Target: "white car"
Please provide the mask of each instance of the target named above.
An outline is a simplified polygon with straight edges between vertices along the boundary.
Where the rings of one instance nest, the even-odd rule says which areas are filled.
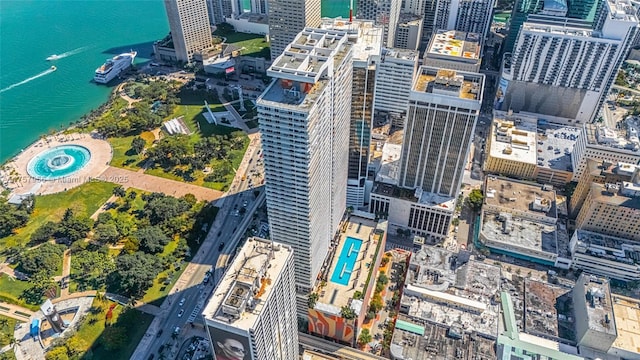
[[[180,302],[179,301],[179,306],[183,306],[186,300],[185,298],[182,298]]]
[[[179,318],[184,314],[185,310],[183,309],[182,309],[177,313],[179,314],[177,314]]]

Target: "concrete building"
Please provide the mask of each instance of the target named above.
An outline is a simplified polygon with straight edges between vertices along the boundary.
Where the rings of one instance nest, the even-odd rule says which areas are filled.
[[[582,174],[574,190],[569,203],[570,217],[575,218],[578,214],[591,188],[592,183],[604,184],[607,183],[617,183],[625,181],[630,181],[635,171],[638,171],[638,165],[622,163],[609,163],[605,161],[599,161],[588,159],[586,169]]]
[[[360,20],[349,22],[340,18],[323,20],[322,28],[344,31],[348,33],[348,40],[353,48],[353,72],[351,106],[351,116],[347,189],[347,206],[351,206],[355,209],[363,208],[368,197],[367,190],[371,185],[368,180],[368,168],[370,155],[372,126],[374,109],[374,95],[376,67],[379,66],[383,33],[382,27],[369,20]]]
[[[580,229],[589,230],[613,236],[632,239],[636,241],[640,241],[640,183],[638,175],[632,182],[624,182],[615,184],[609,183],[604,184],[592,183],[591,187],[575,220],[575,228]]]
[[[499,309],[493,300],[500,287],[501,269],[496,266],[477,261],[470,260],[467,254],[451,252],[432,246],[423,245],[412,256],[400,302],[399,313],[412,321],[434,323],[460,335],[474,333],[481,336],[495,339],[497,333]]]
[[[548,184],[559,187],[563,187],[570,182],[573,176],[572,152],[579,135],[579,129],[569,126],[562,126],[550,124],[543,120],[538,120],[533,114],[521,113],[516,114],[494,111],[494,120],[491,128],[487,145],[488,152],[485,160],[484,167],[485,172],[523,179],[536,181],[543,184]]]
[[[394,46],[399,49],[418,50],[422,38],[423,20],[423,16],[407,13],[401,13],[399,19],[396,31]]]
[[[475,33],[467,33],[454,30],[436,30],[424,54],[423,65],[438,68],[445,68],[460,71],[474,72],[478,73],[480,71],[481,59],[481,52],[480,35]]]
[[[270,48],[271,52],[271,59],[275,61],[283,52],[288,45],[293,42],[297,35],[306,27],[318,28],[321,23],[321,0],[267,0],[269,27]]]
[[[231,16],[233,11],[232,8],[232,0],[206,0],[211,25],[216,25],[225,22],[225,19]]]
[[[578,138],[572,154],[572,159],[574,166],[574,170],[573,181],[578,181],[587,169],[587,159],[591,159],[600,162],[638,164],[640,163],[640,140],[638,140],[638,131],[640,131],[640,120],[634,117],[631,117],[620,124],[621,130],[615,130],[603,125],[593,124],[586,124],[584,125]]]
[[[267,15],[246,12],[238,14],[233,14],[225,19],[225,23],[226,22],[233,26],[236,31],[239,32],[263,35],[267,35],[269,32],[269,23]]]
[[[309,332],[317,336],[331,339],[346,345],[355,347],[359,333],[365,320],[370,299],[373,295],[376,282],[372,280],[367,283],[367,279],[375,279],[384,253],[387,234],[387,221],[376,222],[369,218],[359,217],[357,211],[343,224],[339,238],[332,246],[332,251],[327,260],[327,265],[323,270],[314,290],[318,295],[318,299],[312,308],[308,310]],[[342,315],[342,307],[349,307],[355,315],[352,319],[345,319]],[[359,298],[355,298],[356,290],[363,295]]]
[[[617,334],[618,336],[609,350],[607,354],[623,359],[640,359],[640,300],[627,297],[616,294],[612,294],[613,310]]]
[[[609,284],[607,280],[585,274],[581,274],[577,281],[573,291],[573,299],[575,318],[575,322],[576,340],[579,347],[584,347],[604,352],[607,352],[616,339],[617,333]]]
[[[485,198],[481,215],[480,241],[493,252],[545,265],[568,269],[571,264],[569,249],[569,238],[563,224],[557,221],[556,195],[554,190],[550,187],[527,183],[510,179],[487,176],[485,180]]]
[[[583,230],[576,230],[573,235],[570,244],[570,248],[572,256],[572,268],[579,269],[588,274],[593,274],[623,281],[640,281],[640,244],[634,241]]]
[[[385,47],[394,48],[395,36],[402,5],[402,0],[357,0],[356,13],[358,19],[367,20],[373,20],[378,25],[382,25],[384,30],[383,43]]]
[[[374,96],[374,111],[377,113],[382,113],[386,114],[397,121],[394,125],[402,127],[404,124],[404,118],[406,113],[409,95],[413,81],[415,75],[418,67],[419,53],[416,51],[384,48],[382,51],[380,62],[376,65],[376,74]]]
[[[251,237],[242,247],[228,268],[203,310],[203,315],[207,332],[217,358],[238,358],[256,360],[285,360],[297,358],[298,350],[297,318],[295,308],[296,300],[293,249],[285,245],[258,238]]]
[[[212,46],[212,36],[206,0],[165,0],[164,2],[168,18],[172,41],[169,47],[174,49],[175,53],[175,57],[177,61],[188,63],[192,61],[195,53],[200,52]]]
[[[483,39],[487,36],[491,22],[494,3],[488,0],[437,0],[436,15],[434,21],[434,29],[443,29],[474,33],[480,34]]]
[[[512,55],[505,58],[502,75],[503,80],[508,83],[503,110],[526,111],[553,117],[553,121],[565,123],[572,122],[583,124],[595,119],[636,34],[638,22],[635,9],[628,0],[607,0],[603,3],[601,20],[593,29],[568,23],[561,17],[529,17],[528,21],[522,24]]]
[[[353,51],[346,32],[341,31],[305,28],[276,60],[268,70],[266,74],[274,79],[257,100],[257,104],[265,167],[266,197],[272,239],[291,246],[295,249],[296,281],[298,292],[302,295],[308,294],[312,288],[326,256],[332,239],[346,208],[346,196],[348,165],[352,78],[352,57]],[[298,306],[299,316],[306,318],[307,305],[305,298],[299,298]]]
[[[411,230],[413,234],[426,237],[432,243],[444,240],[448,234],[455,207],[456,197],[443,196],[431,193],[400,188],[395,185],[379,182],[374,184],[369,201],[369,212],[379,218],[387,219],[389,224],[399,228]]]
[[[519,117],[512,119],[508,116],[503,117],[499,115],[495,117],[491,126],[486,146],[486,158],[483,167],[484,172],[522,179],[534,179],[537,167],[536,141],[537,119],[526,117]]]
[[[537,359],[560,360],[585,360],[580,356],[571,354],[561,351],[562,346],[558,343],[541,337],[520,332],[517,325],[513,303],[510,294],[506,292],[501,292],[500,295],[502,307],[502,319],[497,342],[497,359]]]
[[[473,134],[483,97],[484,75],[423,66],[419,70],[410,93],[399,179],[399,186],[409,189],[451,197],[457,197],[460,189],[463,171],[466,163]]]

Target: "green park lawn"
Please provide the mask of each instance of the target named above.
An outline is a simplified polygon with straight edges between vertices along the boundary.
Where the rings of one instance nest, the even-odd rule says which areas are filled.
[[[69,208],[73,209],[74,214],[82,216],[91,216],[96,210],[100,208],[111,195],[115,184],[101,181],[92,181],[60,193],[49,195],[37,196],[35,208],[26,226],[17,230],[15,234],[0,240],[0,247],[5,248],[13,247],[19,245],[23,246],[27,244],[31,235],[38,228],[48,221],[60,221],[65,211]]]
[[[109,359],[128,359],[135,349],[153,319],[153,316],[136,311],[135,316],[135,322],[136,326],[130,326],[126,327],[127,343],[120,349],[111,351],[107,350],[102,343],[103,339],[102,334],[105,328],[105,320],[107,311],[112,302],[95,299],[92,306],[100,311],[88,315],[77,331],[73,336],[81,340],[83,344],[86,344],[86,350],[92,349],[94,360]],[[120,326],[116,324],[119,316],[124,309],[122,305],[117,305],[113,311],[113,318],[109,321],[116,326]]]
[[[136,170],[140,168],[142,164],[143,156],[136,154],[131,148],[132,140],[137,136],[133,135],[132,136],[120,137],[113,137],[108,139],[109,142],[113,150],[113,156],[110,165],[117,167],[133,170]],[[147,147],[151,145],[155,139],[153,134],[150,132],[144,132],[138,136],[143,138],[146,142]]]
[[[20,298],[21,294],[26,290],[34,286],[29,282],[25,281],[15,280],[8,276],[4,274],[0,274],[0,301],[14,304],[28,308],[35,311],[39,309],[39,306],[27,304],[24,300]]]
[[[10,339],[13,338],[15,325],[19,322],[12,318],[7,317],[3,316],[0,316],[0,347],[2,347],[10,344]]]
[[[233,33],[225,34],[227,44],[232,44],[238,48],[243,56],[270,58],[270,46],[263,35],[235,32]]]

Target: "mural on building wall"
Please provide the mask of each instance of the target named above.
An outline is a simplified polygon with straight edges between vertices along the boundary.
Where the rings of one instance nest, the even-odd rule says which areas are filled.
[[[350,344],[354,344],[355,330],[354,332],[353,320],[346,320],[339,315],[333,315],[320,312],[314,309],[309,309],[308,313],[309,325],[309,331],[312,333],[328,337]]]

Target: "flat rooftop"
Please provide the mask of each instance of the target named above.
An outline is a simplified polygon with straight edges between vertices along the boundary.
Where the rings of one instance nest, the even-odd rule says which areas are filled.
[[[402,145],[385,142],[382,149],[382,157],[380,163],[380,169],[376,175],[376,181],[395,185],[397,185],[400,168],[400,161],[402,149]]]
[[[613,310],[616,327],[618,335],[612,347],[625,350],[634,353],[640,353],[640,300],[622,296],[620,295],[612,294]]]
[[[336,30],[347,32],[348,40],[352,45],[353,49],[353,59],[354,63],[361,61],[367,61],[375,57],[379,57],[381,53],[382,49],[383,28],[371,20],[355,20],[350,23],[348,19],[336,18],[322,18],[321,29]]]
[[[283,53],[276,59],[266,73],[271,77],[311,83],[317,82],[323,73],[327,72],[328,63],[328,59],[337,55],[337,53],[344,50],[343,48],[347,40],[347,35],[345,31],[323,29],[305,28],[296,37],[285,49]]]
[[[460,71],[421,66],[417,73],[412,91],[438,94],[468,100],[474,100],[479,101],[482,97],[483,75]]]
[[[415,62],[419,56],[419,52],[417,51],[404,49],[390,48],[383,48],[382,53],[386,60],[388,58],[394,59],[405,60],[412,62]]]
[[[228,326],[244,330],[253,329],[266,301],[269,297],[273,288],[270,281],[278,278],[293,250],[288,246],[255,237],[250,237],[241,249],[227,270],[205,306],[202,313],[206,321],[221,322]]]
[[[582,253],[587,253],[591,256],[595,257],[599,257],[613,261],[623,262],[631,265],[635,264],[640,265],[640,244],[630,240],[607,235],[578,229],[574,235],[577,239],[576,250]]]
[[[524,22],[521,29],[530,31],[541,32],[552,34],[565,35],[579,37],[593,37],[593,31],[586,29],[575,27],[567,27],[559,25],[549,24],[544,24],[537,22]]]
[[[470,359],[483,360],[496,360],[495,341],[475,334],[457,333],[455,329],[451,333],[457,335],[451,336],[448,328],[444,326],[409,318],[399,315],[398,320],[414,325],[411,330],[403,330],[396,324],[390,348],[390,351],[394,359],[431,360]],[[460,334],[459,338],[453,337]]]
[[[455,198],[432,193],[424,192],[417,194],[415,190],[407,189],[399,187],[393,184],[389,184],[380,182],[375,182],[372,193],[401,199],[433,207],[438,207],[447,210],[454,211],[456,199]]]
[[[437,30],[433,36],[426,52],[426,56],[447,59],[454,59],[458,61],[472,62],[476,62],[480,59],[481,47],[480,42],[481,38],[479,34],[475,33],[470,33],[453,30]]]
[[[572,172],[573,168],[571,157],[575,143],[580,135],[580,129],[568,126],[558,126],[549,124],[545,125],[539,124],[537,135],[537,162],[538,166],[551,169]]]
[[[516,247],[531,255],[531,250],[538,252],[543,252],[555,255],[558,253],[558,246],[556,234],[556,226],[551,224],[543,224],[539,222],[527,220],[519,217],[512,217],[511,214],[501,213],[489,213],[485,212],[483,218],[482,229],[481,231],[484,237],[494,243],[500,243],[507,247],[511,248]]]
[[[485,205],[498,209],[504,209],[509,212],[514,210],[530,216],[538,217],[544,214],[547,217],[546,222],[555,223],[557,218],[556,199],[555,191],[551,188],[546,189],[542,185],[523,182],[517,180],[493,176],[487,176],[485,180],[485,197],[484,201]]]
[[[264,24],[268,24],[268,16],[264,14],[260,14],[248,12],[244,12],[244,13],[239,14],[238,19],[244,19],[250,22],[255,23]]]
[[[329,260],[327,268],[321,271],[326,281],[317,283],[315,291],[319,296],[316,305],[316,309],[335,314],[340,314],[341,307],[351,305],[359,314],[362,301],[357,306],[356,301],[352,301],[355,291],[364,292],[364,288],[371,265],[375,258],[375,253],[378,243],[386,231],[386,222],[379,223],[371,220],[352,215],[349,221],[343,227],[338,242],[333,244],[330,249]],[[339,284],[331,280],[335,271],[343,271],[337,267],[343,265],[339,260],[345,250],[346,240],[350,237],[361,241],[356,260],[347,284]]]
[[[638,22],[636,10],[634,6],[630,1],[626,0],[607,0],[606,4],[607,4],[610,10],[610,17],[614,19],[622,20],[632,22]]]
[[[279,79],[274,79],[264,92],[260,96],[258,100],[259,103],[267,104],[272,106],[283,107],[302,112],[308,112],[313,106],[324,89],[328,85],[328,80],[320,80],[313,84],[311,88],[308,92],[301,91],[301,87],[305,86],[306,83],[298,84],[283,84],[283,80]]]
[[[524,308],[524,320],[526,332],[538,335],[557,337],[559,336],[558,326],[557,299],[565,294],[570,293],[570,289],[566,289],[546,283],[529,279],[525,279]]]
[[[606,147],[626,152],[640,155],[640,140],[638,140],[638,132],[640,132],[640,119],[631,116],[618,124],[622,125],[617,129],[612,129],[603,125],[591,124],[584,124],[584,130],[588,144]]]
[[[490,133],[491,141],[489,152],[491,157],[496,158],[520,162],[534,165],[537,163],[536,146],[536,128],[535,124],[527,123],[516,124],[512,121],[501,119],[494,119]]]
[[[606,322],[607,317],[612,321],[613,313],[613,305],[611,302],[611,295],[608,281],[604,279],[593,276],[589,276],[581,275],[581,280],[577,282],[575,286],[584,286],[585,300],[589,324],[589,328],[606,334],[616,335],[616,328],[615,321]]]
[[[640,197],[625,196],[620,190],[619,184],[605,184],[591,183],[591,191],[593,195],[593,200],[602,203],[616,206],[620,206],[640,210]]]

